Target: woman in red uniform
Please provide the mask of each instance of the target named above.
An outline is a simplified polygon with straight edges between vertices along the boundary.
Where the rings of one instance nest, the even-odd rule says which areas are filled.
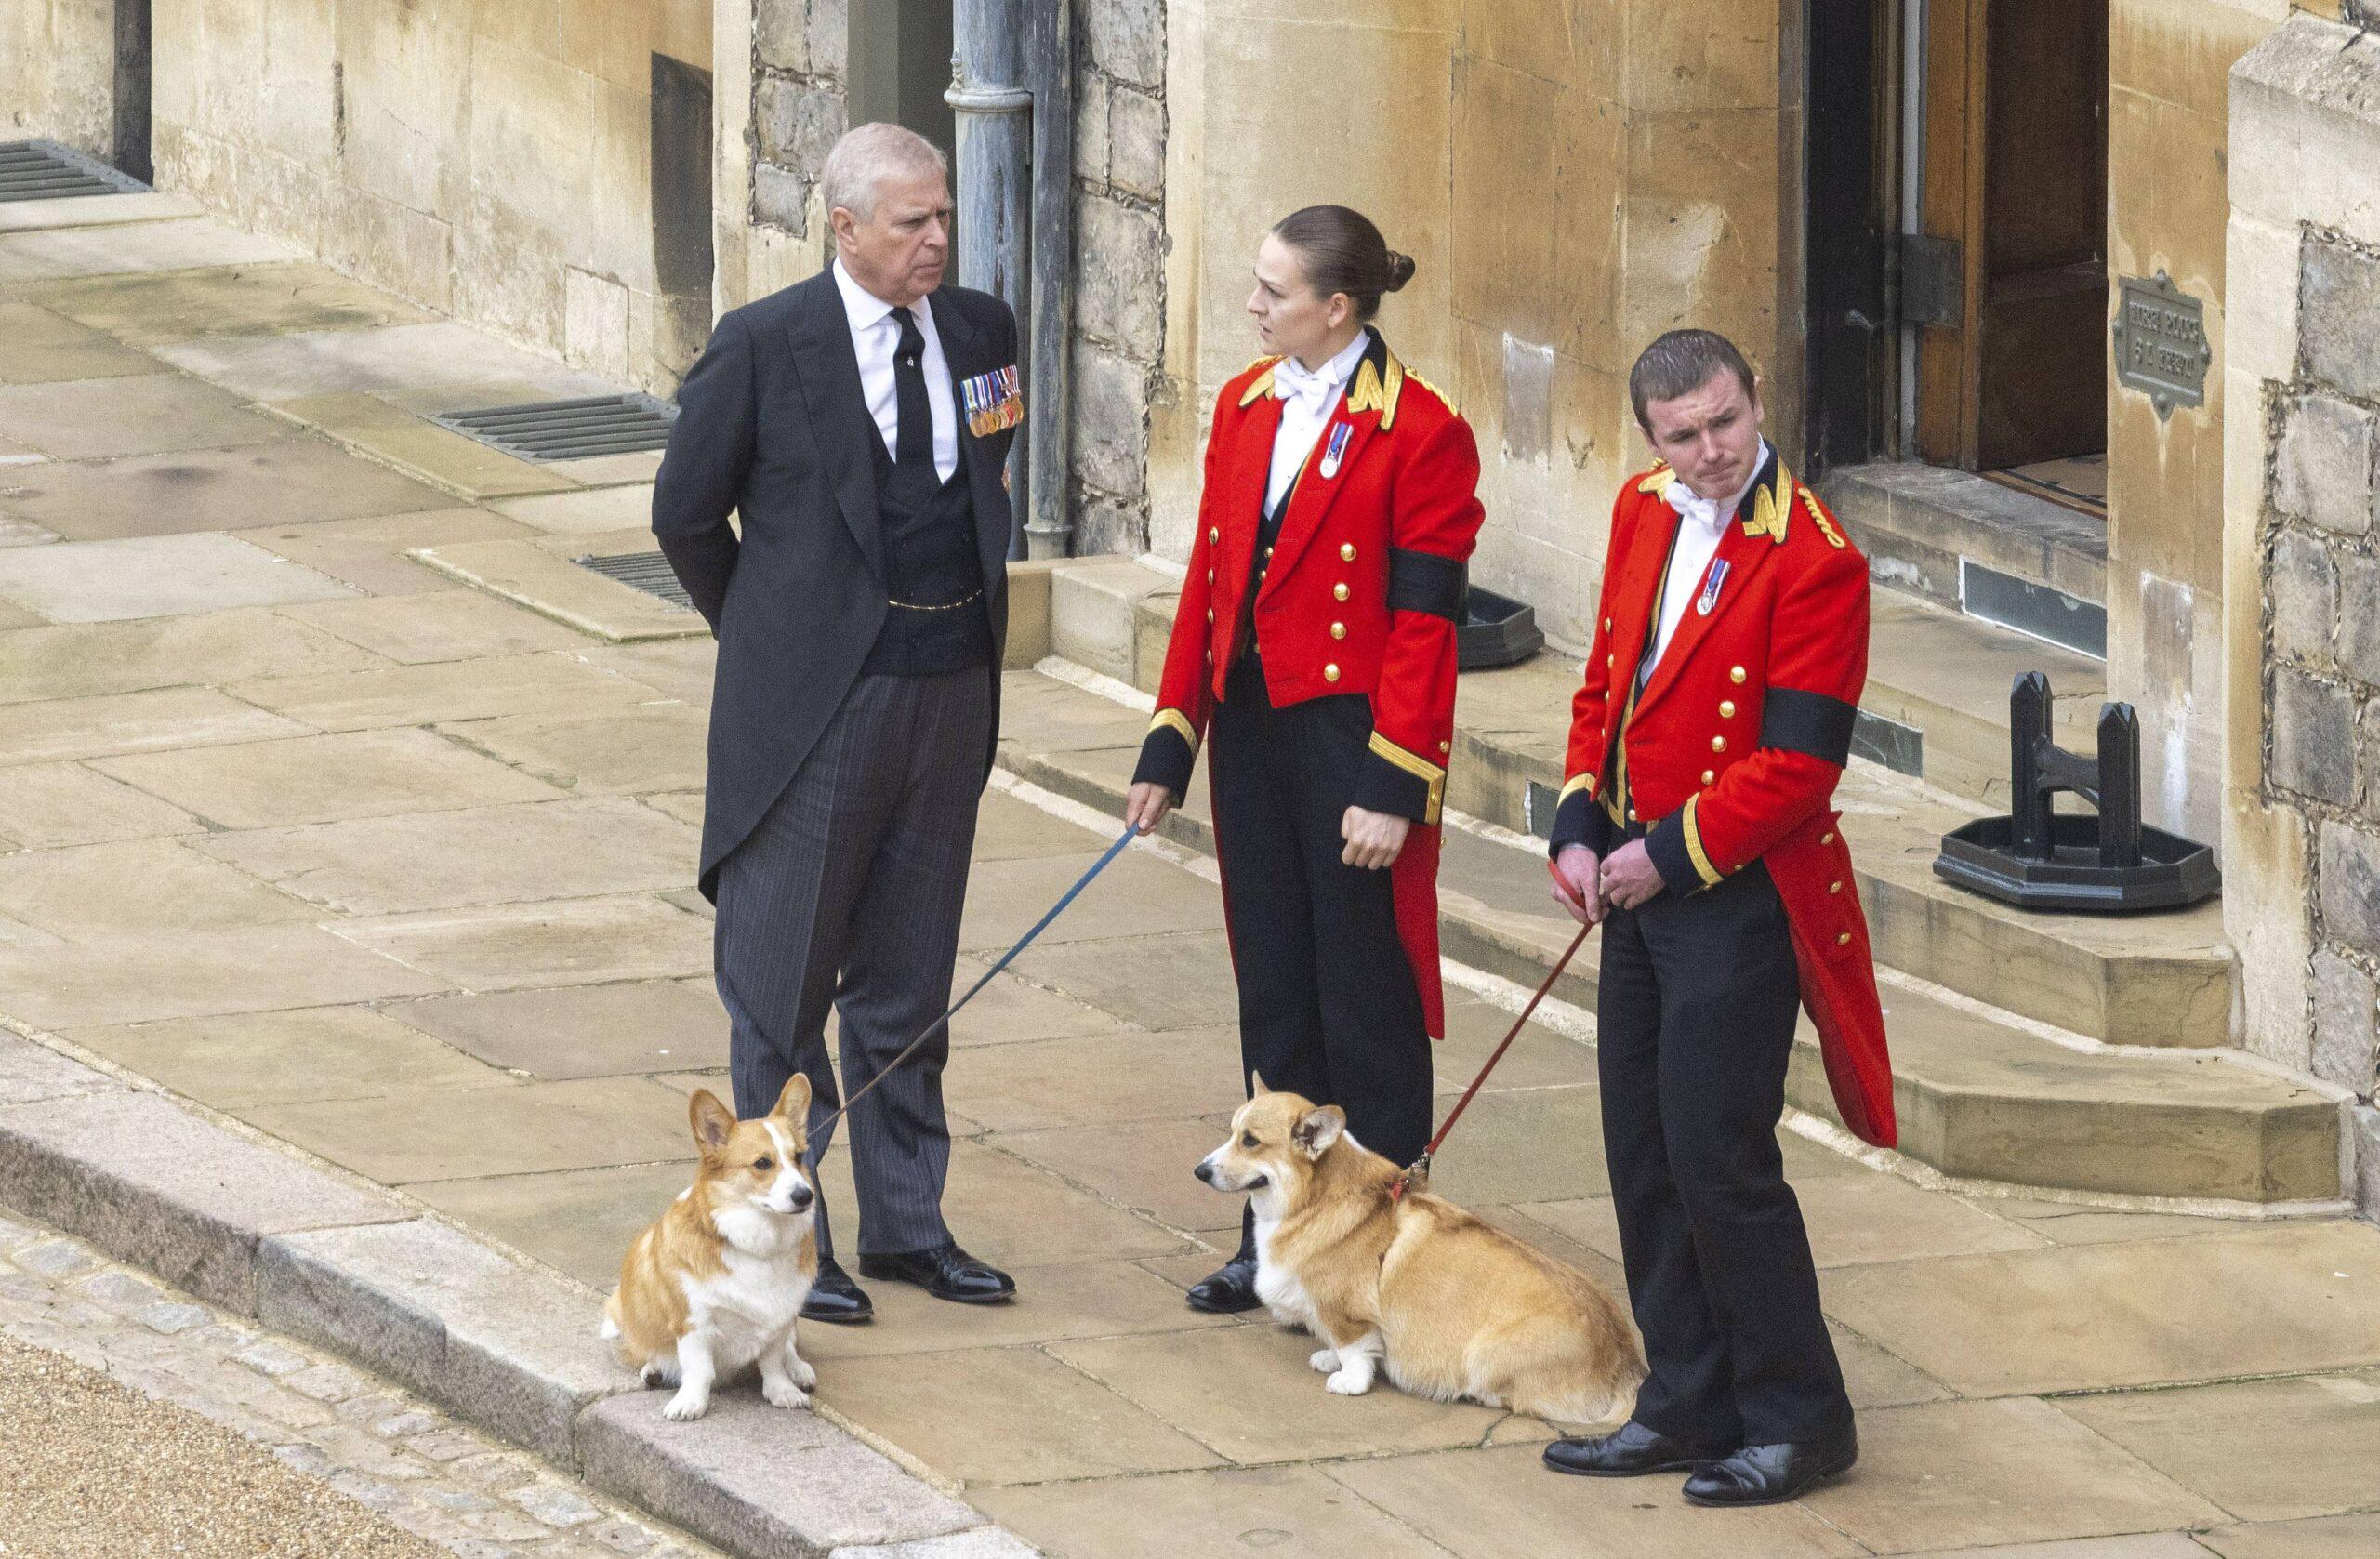
[[[1432,1130],[1429,1038],[1443,1035],[1435,885],[1466,564],[1482,519],[1474,435],[1444,399],[1403,366],[1369,321],[1414,270],[1358,212],[1324,205],[1286,217],[1259,246],[1250,309],[1267,353],[1224,385],[1215,410],[1197,526],[1154,717],[1128,799],[1127,820],[1146,833],[1185,792],[1200,743],[1212,732],[1210,786],[1239,1003],[1244,1073],[1346,1111],[1351,1134],[1399,1164],[1417,1158]],[[1229,1313],[1256,1306],[1253,1224],[1245,1222],[1239,1253],[1189,1292],[1194,1308]]]

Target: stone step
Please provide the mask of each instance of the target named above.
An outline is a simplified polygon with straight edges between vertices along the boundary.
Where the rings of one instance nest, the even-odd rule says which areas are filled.
[[[1840,792],[1879,960],[1991,1005],[2113,1044],[2205,1047],[2227,1045],[2236,974],[2215,902],[2171,914],[2125,918],[2028,914],[1949,886],[1931,872],[1940,836],[1985,810],[1962,807],[1870,764],[1858,763]],[[1514,667],[1462,676],[1447,803],[1458,811],[1522,834],[1549,821],[1545,810],[1563,784],[1567,710],[1578,680],[1575,662],[1548,653]],[[2000,680],[1999,726],[1987,730],[1984,688],[2042,660],[2016,661],[2007,647],[1977,643],[1979,635],[2014,636],[1890,593],[1878,591],[1872,664],[1869,700],[1909,713],[1923,700],[1936,776],[1962,750],[1997,751],[2001,805],[2006,805],[2006,680]],[[1058,564],[1050,575],[1049,644],[1056,654],[1150,692],[1156,684],[1177,597],[1172,581],[1156,570],[1123,559]],[[2093,736],[2065,714],[2096,700],[2060,695],[2061,740],[2088,749]],[[2054,679],[2077,675],[2079,656],[2048,667]],[[2053,646],[2030,644],[2030,651],[2057,657]]]
[[[1899,461],[1840,468],[1821,480],[1818,489],[1869,560],[1877,582],[1918,594],[1982,619],[2038,635],[2068,648],[2105,657],[2106,521],[1963,470]]]
[[[2331,1199],[2339,1196],[2339,1104],[2318,1087],[2241,1064],[2230,1051],[2111,1052],[2058,1045],[2002,1016],[1888,982],[1886,1023],[1894,1052],[1903,1153],[1951,1176],[2064,1191],[2262,1204]],[[1445,831],[1441,870],[1441,941],[1446,957],[1532,987],[1540,982],[1576,930],[1549,900],[1542,855],[1534,848],[1457,827]],[[1133,709],[1040,672],[1008,672],[1010,716],[999,763],[1016,776],[1106,813],[1119,813],[1145,718]],[[1833,1119],[1814,1037],[1805,1022],[1788,1090],[1796,1107]],[[1195,850],[1214,849],[1203,765],[1183,805],[1167,818],[1166,836]],[[1592,1011],[1595,1000],[1595,943],[1592,939],[1554,987],[1557,997]]]

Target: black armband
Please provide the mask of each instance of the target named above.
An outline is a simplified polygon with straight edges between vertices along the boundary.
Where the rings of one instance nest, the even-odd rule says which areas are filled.
[[[1468,570],[1462,562],[1422,551],[1391,548],[1387,603],[1390,612],[1416,611],[1438,615],[1460,627],[1463,617]]]
[[[1804,754],[1841,767],[1846,764],[1858,709],[1855,704],[1822,694],[1773,687],[1765,694],[1759,742],[1762,746]]]

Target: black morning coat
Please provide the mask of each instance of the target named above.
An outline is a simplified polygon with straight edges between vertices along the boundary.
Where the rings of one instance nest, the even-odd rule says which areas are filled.
[[[699,883],[711,898],[720,863],[750,834],[807,756],[849,692],[890,610],[872,443],[882,438],[865,404],[846,310],[831,270],[723,315],[686,379],[653,497],[652,528],[671,567],[718,639]],[[991,728],[997,742],[999,666],[1007,623],[1006,573],[1012,518],[1003,474],[1014,429],[979,438],[969,429],[961,382],[1017,363],[1017,327],[1008,305],[985,293],[946,285],[930,295],[930,309],[951,375],[962,467],[969,481],[994,647]]]

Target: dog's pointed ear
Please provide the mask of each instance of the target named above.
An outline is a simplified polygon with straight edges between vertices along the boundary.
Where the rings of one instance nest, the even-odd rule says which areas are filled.
[[[774,1116],[799,1124],[804,1122],[813,1095],[812,1084],[805,1074],[797,1071],[788,1078],[772,1112]]]
[[[1297,1146],[1310,1157],[1318,1157],[1340,1138],[1345,1123],[1344,1112],[1336,1105],[1324,1105],[1313,1109],[1301,1118],[1293,1129],[1292,1137]]]
[[[1259,1072],[1250,1071],[1251,1097],[1266,1094],[1273,1091],[1266,1084]]]
[[[707,1089],[696,1089],[690,1101],[689,1118],[697,1146],[707,1156],[722,1151],[736,1122],[731,1111]]]

